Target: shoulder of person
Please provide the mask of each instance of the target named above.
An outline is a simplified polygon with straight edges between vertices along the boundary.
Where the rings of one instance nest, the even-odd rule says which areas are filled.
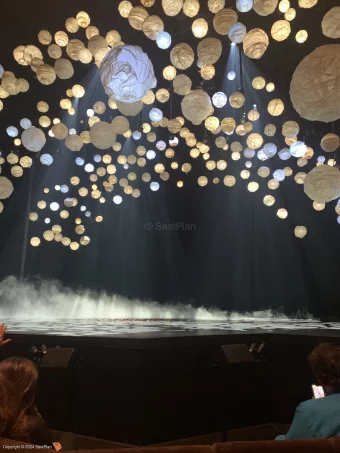
[[[313,399],[307,400],[303,402],[298,406],[298,410],[301,411],[308,411],[316,409],[321,406],[322,406],[327,403],[326,398],[320,398],[318,399]]]

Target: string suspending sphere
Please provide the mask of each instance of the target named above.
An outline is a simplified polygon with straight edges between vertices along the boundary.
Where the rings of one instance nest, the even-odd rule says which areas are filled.
[[[38,34],[38,39],[41,44],[45,45],[49,45],[52,41],[52,37],[51,33],[47,30],[41,30]]]

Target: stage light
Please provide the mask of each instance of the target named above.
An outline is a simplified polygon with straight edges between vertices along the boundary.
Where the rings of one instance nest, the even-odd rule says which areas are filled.
[[[164,31],[160,33],[159,33],[156,39],[156,43],[159,48],[164,50],[169,48],[171,44],[171,37],[169,33],[165,31]]]
[[[151,182],[150,187],[151,190],[154,191],[158,191],[160,187],[159,183],[157,182]]]

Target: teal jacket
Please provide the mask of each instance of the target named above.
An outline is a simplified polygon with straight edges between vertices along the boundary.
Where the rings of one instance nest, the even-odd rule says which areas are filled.
[[[305,439],[318,438],[325,439],[336,436],[340,436],[340,393],[332,393],[323,398],[310,400],[303,402],[297,407],[291,427],[288,433],[284,436],[279,436],[276,440],[284,440]]]

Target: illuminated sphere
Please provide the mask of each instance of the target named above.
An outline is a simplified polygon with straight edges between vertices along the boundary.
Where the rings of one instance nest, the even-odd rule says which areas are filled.
[[[77,84],[75,84],[72,88],[72,93],[75,98],[82,98],[85,94],[85,90],[81,85]]]
[[[247,148],[243,151],[245,157],[248,159],[250,159],[254,157],[255,155],[255,151],[253,149]]]
[[[230,105],[234,108],[240,108],[244,105],[245,101],[245,97],[244,97],[243,93],[239,92],[235,92],[229,97],[229,101]]]
[[[142,30],[146,36],[150,39],[155,41],[160,33],[164,31],[164,24],[161,18],[155,15],[151,15],[153,16],[148,16],[144,21],[142,25]]]
[[[253,109],[249,111],[247,116],[249,120],[249,121],[253,121],[253,122],[257,121],[260,117],[260,113],[255,109]]]
[[[240,22],[237,22],[231,26],[229,30],[228,35],[229,39],[234,43],[242,43],[247,33],[247,29],[246,29],[245,25]]]
[[[235,80],[236,77],[236,73],[233,71],[229,71],[227,75],[228,80]]]
[[[127,132],[129,130],[130,126],[129,120],[125,117],[123,116],[116,116],[112,121],[111,125],[113,129],[116,134],[123,134]]]
[[[301,239],[305,237],[307,234],[307,228],[304,226],[298,226],[294,228],[294,233],[296,237]]]
[[[340,118],[340,85],[333,82],[340,80],[340,44],[331,44],[316,48],[313,52],[303,59],[296,69],[293,75],[290,90],[291,100],[295,109],[301,117],[313,121],[332,122]]]
[[[187,16],[191,18],[195,17],[198,13],[200,8],[200,4],[198,0],[185,0],[184,2],[183,9],[183,13]]]
[[[72,64],[69,60],[61,58],[56,60],[54,65],[54,69],[57,75],[60,79],[65,80],[71,78],[74,74],[74,69]]]
[[[288,211],[286,209],[282,208],[277,211],[277,217],[279,217],[281,219],[286,219],[288,216]]]
[[[329,133],[324,136],[321,141],[321,148],[326,152],[334,152],[339,148],[340,144],[340,140],[338,135],[331,133]]]
[[[43,131],[40,129],[34,127],[30,127],[23,132],[21,136],[21,140],[24,147],[28,150],[34,152],[39,152],[43,148],[46,143],[46,137]]]
[[[230,8],[226,8],[219,10],[214,17],[213,21],[213,25],[216,32],[221,35],[228,35],[230,29],[232,25],[233,25],[237,22],[238,18],[238,16],[236,12]]]
[[[49,65],[45,64],[43,64],[37,68],[37,70],[36,74],[38,79],[41,84],[46,85],[51,85],[56,79],[56,73],[53,67]]]
[[[276,190],[280,185],[279,181],[278,181],[274,179],[270,179],[272,180],[268,181],[268,188],[272,190]]]
[[[125,45],[114,48],[107,54],[102,62],[100,69],[101,80],[107,95],[116,101],[127,102],[131,103],[142,99],[147,94],[149,90],[155,87],[157,83],[154,73],[153,66],[147,55],[143,52],[141,47]]]
[[[212,107],[211,100],[208,94],[202,90],[194,90],[187,94],[183,99],[181,103],[182,112],[185,118],[192,122],[195,125],[199,125],[210,115],[212,111]]]
[[[153,191],[158,191],[160,187],[159,183],[157,182],[151,182],[150,185],[150,189]]]
[[[236,8],[241,12],[249,12],[253,7],[253,0],[237,0],[236,3]]]
[[[66,30],[70,33],[76,33],[79,29],[79,25],[76,18],[72,17],[71,17],[66,20],[65,25]]]
[[[263,148],[263,152],[266,157],[268,158],[272,158],[277,152],[277,146],[273,143],[267,143]]]
[[[188,44],[184,43],[179,43],[173,47],[170,53],[170,58],[171,62],[177,69],[184,70],[188,69],[192,65],[194,61],[195,57],[194,53],[192,49]]]
[[[257,172],[259,176],[263,178],[267,178],[270,174],[270,169],[267,167],[263,166],[259,168]]]
[[[315,6],[318,2],[318,0],[298,0],[299,7],[302,8],[311,8]]]
[[[179,74],[181,75],[176,76],[174,80],[173,81],[173,85],[174,91],[175,93],[183,96],[189,93],[191,89],[192,85],[192,81],[191,80],[188,76],[184,74]]]
[[[225,0],[208,0],[208,5],[209,11],[215,14],[219,11],[224,8],[225,4]]]
[[[287,148],[283,148],[283,149],[279,151],[278,155],[280,159],[285,161],[286,160],[290,159],[291,155],[290,150]]]
[[[173,17],[179,14],[182,9],[183,5],[183,0],[162,0],[162,5],[164,12],[167,16]]]
[[[76,18],[78,25],[82,28],[87,28],[90,24],[90,16],[84,11],[80,11],[76,16]]]
[[[298,123],[294,121],[287,121],[283,124],[282,129],[282,134],[284,137],[293,138],[297,136],[299,132],[300,128]]]
[[[12,195],[14,188],[12,183],[8,178],[1,176],[0,177],[0,200],[3,200],[8,198]]]
[[[291,29],[290,22],[286,20],[280,20],[275,22],[272,26],[271,31],[271,35],[273,39],[279,42],[286,40],[289,36],[291,32]]]
[[[257,191],[259,187],[259,184],[258,183],[253,181],[254,182],[250,182],[247,187],[249,192],[253,192],[252,193]]]
[[[57,123],[52,127],[52,131],[54,136],[56,139],[61,140],[65,139],[68,135],[68,128],[62,123]]]
[[[256,133],[253,133],[249,135],[247,139],[247,146],[251,149],[257,149],[261,147],[263,143],[263,139],[261,135]]]
[[[84,64],[89,64],[92,60],[93,57],[91,53],[88,49],[84,48],[79,51],[78,57],[80,62]]]
[[[28,119],[27,118],[23,118],[20,122],[20,126],[24,129],[27,129],[32,126],[32,122]]]
[[[129,1],[124,0],[119,3],[118,10],[121,16],[125,18],[128,18],[133,6]]]
[[[212,101],[215,107],[220,108],[224,107],[226,105],[227,101],[227,96],[222,92],[218,92],[214,94],[212,98]]]
[[[141,6],[137,6],[132,8],[129,14],[128,20],[131,27],[135,29],[136,30],[142,30],[143,23],[145,20],[149,15],[149,14],[145,8]]]
[[[163,75],[164,79],[172,81],[170,80],[173,80],[175,78],[177,73],[176,68],[170,65],[163,69]]]
[[[328,165],[322,165],[317,167],[316,167],[308,173],[304,181],[304,190],[308,197],[314,201],[321,203],[329,202],[336,199],[340,197],[340,171],[336,167],[332,167]]]
[[[216,38],[206,38],[199,42],[197,49],[198,59],[205,64],[214,64],[218,61],[222,54],[222,44],[220,40]]]
[[[263,200],[264,205],[269,207],[274,205],[275,203],[275,199],[274,197],[270,195],[266,195]]]
[[[198,184],[202,187],[206,186],[208,184],[208,180],[207,177],[203,176],[200,176],[198,179]]]
[[[305,30],[301,30],[297,32],[295,38],[298,43],[304,43],[308,38],[308,32]]]
[[[41,30],[38,35],[38,39],[41,44],[45,45],[49,45],[52,41],[52,37],[51,33],[47,30]]]
[[[80,151],[82,148],[84,144],[82,140],[79,135],[73,134],[75,135],[70,135],[66,138],[65,142],[65,146],[71,151]]]
[[[282,100],[280,99],[274,99],[269,102],[267,109],[270,115],[275,116],[279,116],[283,113],[284,109],[284,104]]]
[[[192,24],[192,30],[193,34],[195,37],[200,39],[207,35],[208,28],[208,24],[206,20],[202,18],[198,18],[200,19],[196,19]]]
[[[302,172],[298,172],[295,176],[294,178],[297,184],[304,184],[305,179],[307,175],[306,173]]]
[[[243,50],[246,56],[253,59],[260,59],[263,55],[267,49],[269,44],[269,40],[268,36],[265,31],[259,28],[256,28],[249,31],[245,37],[243,41]]]
[[[200,73],[203,79],[206,80],[211,80],[215,75],[215,69],[213,65],[203,64],[202,69],[201,67]]]
[[[169,48],[171,44],[171,37],[169,33],[164,31],[157,35],[156,42],[156,43],[159,48],[164,50]]]
[[[304,156],[307,151],[307,147],[304,142],[299,141],[297,141],[291,145],[290,148],[290,152],[292,156],[297,158],[302,157]]]
[[[156,108],[153,108],[149,113],[149,117],[151,121],[161,121],[161,120],[163,117],[163,113],[160,109]]]
[[[279,170],[275,170],[273,174],[273,178],[280,182],[284,180],[286,176],[285,171],[281,169],[277,169]]]
[[[41,242],[39,238],[37,237],[32,237],[30,241],[30,244],[34,247],[35,247],[39,246]]]
[[[11,137],[13,137],[13,138],[18,136],[18,132],[19,132],[17,128],[13,126],[9,126],[6,130],[7,134]]]
[[[228,117],[229,118],[225,118],[221,121],[221,125],[222,131],[229,135],[230,135],[234,132],[236,125],[234,118]]]
[[[324,210],[326,205],[324,204],[326,203],[319,203],[315,201],[313,203],[313,207],[316,211],[320,211]]]
[[[278,0],[254,0],[254,4],[253,8],[255,12],[261,16],[267,16],[273,13],[277,7],[278,3]]]
[[[285,13],[287,12],[290,7],[290,1],[288,0],[281,0],[279,4],[279,8],[280,12]]]
[[[322,31],[325,36],[332,39],[339,39],[340,37],[340,27],[339,23],[340,19],[340,6],[335,6],[337,7],[334,7],[326,13],[322,21]]]
[[[91,141],[93,145],[99,149],[105,150],[112,146],[116,139],[116,134],[111,124],[104,122],[98,122],[91,127],[90,132]]]
[[[66,52],[69,57],[73,60],[75,61],[79,61],[80,60],[80,56],[79,55],[81,50],[85,49],[85,47],[81,40],[75,39],[71,39],[73,40],[70,40],[66,48]]]
[[[219,125],[219,120],[217,117],[211,116],[205,120],[205,125],[206,129],[210,131],[214,131]]]
[[[254,89],[259,90],[263,89],[266,85],[266,82],[264,78],[260,76],[256,77],[255,77],[252,82],[252,85]]]
[[[231,187],[235,185],[236,181],[235,177],[231,175],[227,175],[225,176],[223,181],[225,186],[230,187]]]

